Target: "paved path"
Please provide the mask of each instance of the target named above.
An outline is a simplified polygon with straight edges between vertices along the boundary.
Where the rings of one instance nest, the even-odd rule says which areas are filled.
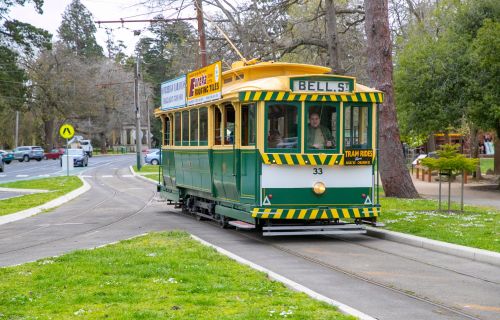
[[[92,189],[80,197],[50,212],[0,226],[0,266],[18,264],[83,248],[90,248],[148,232],[181,229],[267,268],[326,296],[355,308],[378,319],[500,319],[500,274],[497,267],[406,245],[364,236],[281,238],[264,238],[256,232],[242,232],[234,230],[223,230],[211,223],[197,220],[180,214],[156,197],[154,185],[130,176],[128,169],[134,157],[123,157],[110,164],[89,170],[87,181],[92,185]]]
[[[472,205],[488,206],[496,208],[500,210],[500,190],[496,190],[497,185],[493,184],[490,182],[482,181],[484,182],[471,182],[464,185],[464,203]],[[413,177],[413,181],[418,192],[425,198],[437,199],[439,192],[439,182],[424,182]],[[461,186],[460,182],[453,182],[451,189],[451,199],[456,202],[460,202],[461,192]],[[447,201],[448,195],[448,185],[445,181],[442,185],[442,200]]]

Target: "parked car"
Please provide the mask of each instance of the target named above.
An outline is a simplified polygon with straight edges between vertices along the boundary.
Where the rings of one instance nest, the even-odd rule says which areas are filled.
[[[158,150],[147,154],[144,159],[145,163],[156,165],[160,164],[160,150]]]
[[[5,168],[5,164],[3,160],[3,156],[4,155],[0,154],[0,172],[4,172]]]
[[[7,164],[10,164],[14,158],[14,154],[11,152],[10,151],[0,150],[0,157],[2,157],[3,162]]]
[[[14,159],[19,161],[20,162],[27,161],[27,162],[33,159],[40,161],[43,159],[44,155],[44,151],[41,147],[37,146],[22,146],[18,147],[13,150],[14,158]]]
[[[146,154],[148,154],[153,153],[158,151],[161,150],[157,148],[153,148],[151,149],[146,149],[142,151]]]
[[[65,152],[65,148],[55,148],[57,149],[52,149],[50,152],[44,153],[44,159],[51,159],[56,160],[60,158]]]
[[[74,167],[75,167],[79,166],[84,167],[88,166],[88,156],[86,152],[82,149],[68,149],[68,155],[72,157],[73,159],[73,163]],[[62,161],[63,161],[61,156],[60,160],[60,164],[62,167]]]
[[[93,153],[93,147],[91,143],[91,140],[80,140],[80,144],[82,148],[86,153],[89,157],[92,157]]]

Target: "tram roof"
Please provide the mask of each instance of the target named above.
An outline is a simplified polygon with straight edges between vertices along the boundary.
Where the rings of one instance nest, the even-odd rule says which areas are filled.
[[[279,91],[292,92],[290,85],[290,78],[295,77],[332,76],[345,77],[347,76],[330,74],[332,68],[321,66],[295,63],[277,62],[262,62],[249,65],[238,63],[233,64],[233,68],[223,72],[223,78],[222,93],[223,99],[235,93],[250,91]],[[363,92],[381,92],[360,84],[356,83],[354,93]],[[242,79],[237,78],[243,75]]]

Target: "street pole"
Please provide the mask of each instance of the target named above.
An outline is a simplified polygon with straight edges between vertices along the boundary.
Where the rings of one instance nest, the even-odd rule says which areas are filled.
[[[134,82],[135,86],[134,87],[135,113],[136,111],[136,145],[137,165],[137,169],[141,171],[141,147],[142,149],[141,143],[140,132],[141,134],[140,117],[139,92],[139,70],[140,58],[140,54],[141,53],[137,52],[135,73]]]
[[[146,98],[147,116],[147,143],[148,149],[151,149],[151,143],[150,138],[151,134],[150,119],[150,114],[149,103],[148,98]]]
[[[67,174],[67,178],[69,175],[69,141],[70,140],[66,139],[66,154]]]
[[[19,147],[18,146],[19,129],[19,111],[16,111],[16,119],[15,136],[15,148]]]
[[[198,32],[199,36],[200,48],[201,61],[202,67],[205,67],[207,64],[206,43],[206,39],[204,25],[203,17],[202,0],[194,0],[197,2],[195,2],[197,13]]]

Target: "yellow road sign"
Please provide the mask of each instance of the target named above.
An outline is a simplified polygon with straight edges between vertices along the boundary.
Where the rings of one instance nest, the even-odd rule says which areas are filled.
[[[74,135],[75,131],[72,125],[68,124],[63,124],[60,128],[59,132],[61,137],[68,139],[72,138]]]

